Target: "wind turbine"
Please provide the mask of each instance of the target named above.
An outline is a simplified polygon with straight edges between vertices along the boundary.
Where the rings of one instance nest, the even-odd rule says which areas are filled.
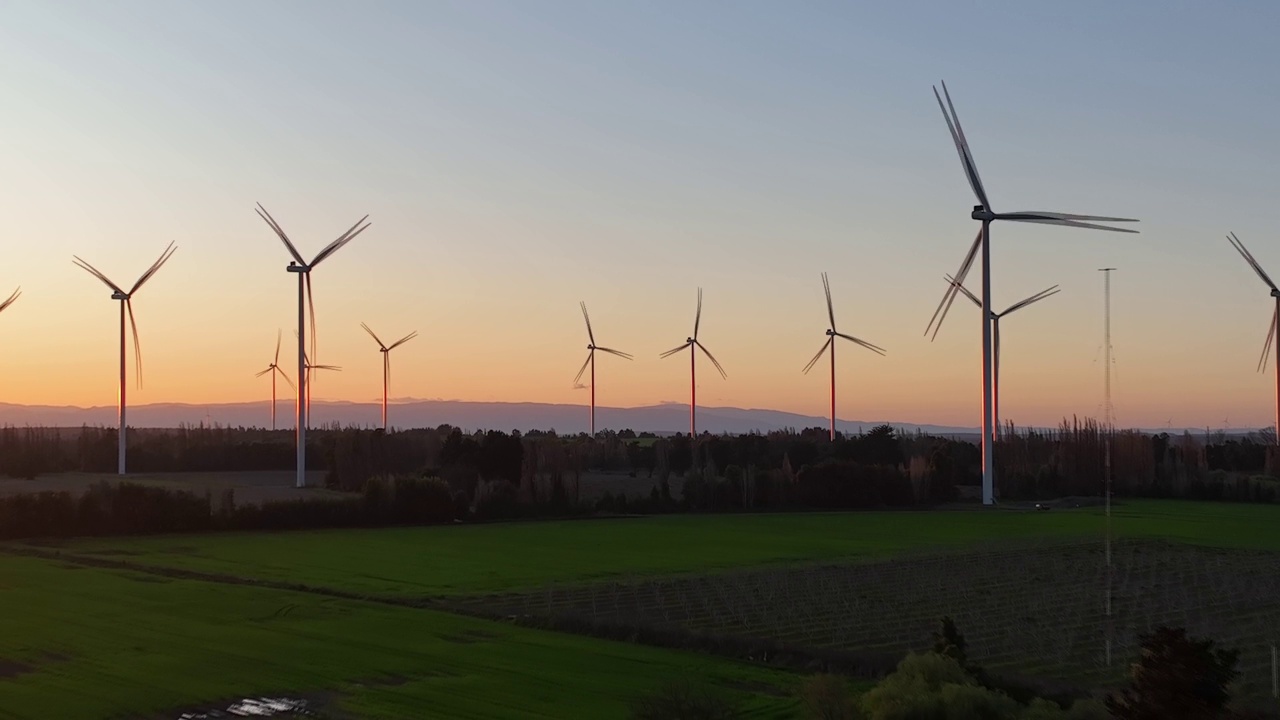
[[[309,395],[308,388],[305,331],[309,307],[312,326],[312,351],[316,356],[314,306],[312,299],[310,275],[312,269],[369,227],[366,215],[344,233],[326,246],[308,264],[304,259],[276,221],[259,202],[256,211],[280,238],[293,258],[286,270],[298,274],[298,397],[296,432],[296,487],[306,487],[305,468],[307,420],[304,414],[309,408],[305,407],[302,398]]]
[[[1276,391],[1276,431],[1277,444],[1280,444],[1280,332],[1276,332],[1280,325],[1280,290],[1264,271],[1256,260],[1233,232],[1228,234],[1227,239],[1270,289],[1270,293],[1275,302],[1275,308],[1258,366],[1258,372],[1264,371],[1271,351],[1273,340],[1276,344],[1277,358],[1275,373]]]
[[[994,505],[994,403],[991,305],[990,226],[993,221],[1002,220],[1121,232],[1138,232],[1133,230],[1096,224],[1100,222],[1138,222],[1134,219],[1038,211],[998,213],[993,210],[945,84],[941,96],[934,87],[935,97],[943,113],[971,189],[979,203],[972,208],[971,217],[981,222],[981,228],[960,271],[954,276],[957,284],[963,283],[977,251],[981,249],[982,281],[982,443],[983,505]],[[955,284],[948,289],[934,316],[945,315],[958,291]]]
[[[172,241],[160,256],[127,292],[91,265],[77,256],[73,256],[73,263],[90,273],[113,290],[111,298],[120,302],[120,359],[118,401],[118,475],[126,475],[126,379],[127,375],[126,356],[126,313],[132,330],[135,358],[136,381],[140,389],[142,385],[142,359],[136,324],[131,302],[132,297],[167,261],[176,249]],[[5,304],[11,303],[16,297],[16,293]]]
[[[1055,285],[1013,304],[1000,313],[991,313],[991,319],[994,350],[993,355],[993,411],[994,431],[997,439],[1000,427],[998,402],[1000,375],[999,371],[1000,363],[1000,337],[999,322],[1001,318],[1041,300],[1060,292],[1059,286]],[[951,276],[947,275],[943,278],[955,287],[981,309],[983,302]],[[940,328],[940,321],[935,331]]]
[[[273,361],[263,370],[255,374],[255,377],[260,377],[271,372],[272,378],[272,393],[271,416],[272,430],[276,430],[276,415],[277,393],[276,380],[277,374],[296,391],[296,387],[287,375],[278,365],[281,346],[281,333],[278,329],[277,345]]]
[[[305,427],[309,430],[309,424],[311,401],[311,391],[312,387],[311,374],[312,370],[341,371],[341,367],[332,365],[322,364],[312,364],[308,356],[304,352],[303,357],[303,363],[306,392],[298,392],[298,400],[299,404],[304,404],[303,421]]]
[[[883,356],[886,352],[884,349],[852,336],[838,332],[835,326],[833,305],[827,273],[823,272],[822,276],[830,326],[826,331],[827,340],[818,352],[805,367],[803,372],[807,374],[816,364],[825,352],[830,351],[830,403],[831,407],[830,426],[830,438],[833,442],[835,438],[836,406],[835,396],[836,392],[835,341],[837,337],[845,339],[866,348]]]
[[[591,371],[590,402],[590,411],[589,420],[591,437],[595,438],[595,392],[596,388],[595,375],[595,352],[598,350],[621,357],[632,361],[633,356],[628,353],[596,345],[593,332],[585,302],[579,302],[583,314],[589,338],[589,343],[587,347],[589,353],[586,360],[573,381],[576,387],[589,365]]]
[[[727,374],[719,363],[698,339],[698,335],[702,306],[702,288],[697,289],[697,305],[693,335],[687,338],[683,344],[659,355],[663,359],[681,352],[687,348],[690,352],[691,385],[690,406],[690,439],[697,438],[695,417],[696,405],[696,350],[700,349],[711,361],[723,378],[727,378]]]
[[[385,433],[387,429],[387,414],[388,392],[390,370],[389,355],[390,351],[416,337],[418,333],[414,331],[388,346],[383,343],[367,324],[362,322],[361,326],[377,343],[383,356],[383,388],[382,411],[382,427]]]

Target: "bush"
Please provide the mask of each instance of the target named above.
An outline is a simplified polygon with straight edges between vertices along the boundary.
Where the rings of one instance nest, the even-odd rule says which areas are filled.
[[[1190,638],[1184,629],[1162,626],[1147,634],[1141,635],[1141,657],[1133,666],[1128,687],[1107,699],[1106,705],[1112,716],[1120,720],[1146,720],[1188,718],[1203,718],[1207,720],[1225,716],[1225,709],[1230,699],[1229,687],[1237,676],[1238,651],[1215,649],[1213,640]]]
[[[807,716],[815,720],[859,720],[864,717],[844,678],[833,674],[820,674],[809,679],[801,689],[800,698]]]
[[[730,720],[741,716],[741,710],[738,704],[724,694],[704,685],[694,684],[687,680],[679,680],[666,683],[660,689],[638,699],[633,703],[631,717],[635,720]]]
[[[474,514],[477,518],[486,520],[507,519],[512,519],[520,517],[524,514],[522,506],[519,500],[519,493],[516,486],[505,480],[482,481],[477,485],[474,504]]]

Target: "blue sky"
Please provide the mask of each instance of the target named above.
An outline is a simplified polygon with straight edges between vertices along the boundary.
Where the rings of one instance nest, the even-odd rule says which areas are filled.
[[[977,422],[977,313],[959,306],[934,344],[920,335],[973,233],[970,196],[929,86],[947,79],[995,207],[1125,215],[1142,219],[1138,237],[1008,224],[993,231],[997,307],[1058,282],[1064,292],[1005,324],[1005,415],[1037,424],[1100,406],[1101,265],[1117,266],[1113,301],[1119,417],[1134,424],[1269,424],[1272,376],[1253,373],[1271,310],[1264,289],[1222,237],[1234,228],[1273,275],[1280,272],[1275,73],[1280,9],[1269,3],[647,3],[7,2],[0,10],[0,76],[3,80],[0,193],[9,202],[9,250],[0,285],[24,285],[24,296],[0,321],[0,333],[47,342],[7,345],[0,367],[11,378],[10,401],[91,404],[114,403],[115,315],[98,284],[69,264],[73,252],[128,283],[173,239],[180,251],[137,299],[148,377],[140,402],[256,399],[265,389],[251,374],[268,361],[275,332],[295,318],[284,250],[252,211],[261,200],[309,255],[367,212],[374,226],[315,273],[322,359],[345,368],[316,386],[316,396],[364,400],[378,395],[380,357],[357,325],[364,320],[384,335],[424,333],[397,361],[395,396],[581,402],[570,385],[585,343],[576,304],[586,299],[603,342],[638,354],[635,364],[602,363],[600,403],[626,405],[686,400],[685,368],[655,356],[685,338],[697,285],[706,288],[705,340],[731,374],[699,383],[705,402],[823,413],[826,380],[798,372],[822,341],[821,271],[831,272],[841,328],[890,349],[888,358],[842,351],[840,416],[927,422]]]

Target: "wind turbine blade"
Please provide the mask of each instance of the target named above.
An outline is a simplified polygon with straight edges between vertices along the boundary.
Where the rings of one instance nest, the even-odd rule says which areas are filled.
[[[293,381],[289,377],[282,369],[277,366],[274,368],[283,380],[296,392],[297,388]]]
[[[587,328],[590,342],[593,346],[595,343],[593,331],[589,318],[586,306],[584,301],[580,301],[580,306]]]
[[[275,356],[272,364],[273,366],[278,365],[279,361],[279,355],[281,348],[282,331],[278,327],[277,344],[275,352]]]
[[[375,341],[379,345],[380,349],[384,351],[388,350],[387,346],[386,346],[370,328],[370,327],[362,321],[361,326]]]
[[[316,255],[311,263],[311,267],[315,266],[344,246],[369,227],[372,223],[364,223],[368,216],[366,215],[341,236],[333,241]]]
[[[685,343],[677,347],[665,352],[660,354],[660,358],[666,358],[676,354],[682,351],[694,343],[690,342],[685,342]]]
[[[822,277],[831,330],[835,330],[835,325],[833,303],[827,273],[823,271]]]
[[[313,365],[308,369],[316,370],[320,370],[341,371],[342,368],[339,366],[321,364],[317,365]]]
[[[1055,285],[1012,305],[1000,314],[1002,316],[1006,315],[1060,292],[1059,287]]]
[[[73,263],[95,276],[114,291],[123,295],[126,294],[122,289],[103,274],[91,265],[77,256],[73,256]]]
[[[163,266],[176,250],[175,244],[171,241],[162,254],[137,281],[128,294],[132,295],[146,282]]]
[[[631,354],[609,348],[601,347],[596,347],[597,350],[612,354],[621,357],[625,359],[631,360],[634,358]]]
[[[0,312],[6,309],[15,302],[17,298],[21,295],[21,288],[19,287],[2,303],[0,303]]]
[[[990,210],[990,205],[976,168],[974,161],[944,81],[942,90],[946,96],[946,106],[943,105],[942,97],[938,93],[936,87],[932,88],[952,136],[962,163],[962,167],[976,197],[983,206]]]
[[[257,207],[256,211],[273,230],[283,242],[287,249],[299,265],[306,265],[305,261],[279,225],[260,203],[257,203]]]
[[[711,353],[699,342],[695,340],[694,344],[699,349],[708,357],[723,377],[727,379],[727,374],[719,363]]]
[[[821,358],[833,341],[829,336],[820,349],[804,367],[802,373],[807,374],[812,369]]]
[[[417,337],[419,332],[414,331],[396,341],[386,348],[388,352],[405,343]]]
[[[1229,241],[1259,276],[1271,289],[1276,290],[1276,286],[1265,272],[1260,265],[1244,245],[1232,231],[1227,237]]]
[[[700,320],[702,308],[702,289],[699,287],[697,291],[697,306],[695,318],[695,325],[693,335],[693,339],[696,341],[700,324]]]
[[[1044,211],[1019,211],[1015,213],[997,214],[997,219],[1004,219],[1005,215],[1032,215],[1047,219],[1053,219],[1074,221],[1095,222],[1139,222],[1138,219],[1120,217],[1100,216]]]
[[[267,368],[257,373],[255,373],[255,377],[260,377],[269,373],[276,369],[275,366],[268,366]]]
[[[1140,231],[1125,228],[1120,228],[1104,225],[1073,220],[1048,217],[1027,213],[1009,213],[1000,215],[997,219],[1019,222],[1023,222],[1089,229],[1101,230],[1115,232],[1136,234]]]
[[[310,330],[310,337],[311,355],[318,358],[318,346],[314,303],[312,291],[311,275],[308,271],[305,275],[305,287],[307,299]]]
[[[575,386],[578,385],[580,380],[590,364],[592,357],[590,351],[587,357],[580,369],[576,375],[573,382]]]
[[[982,241],[982,232],[980,228],[975,238],[957,273],[953,276],[954,284],[948,288],[926,330],[924,335],[929,335],[932,329],[932,339],[936,337],[942,322],[949,311],[958,291],[956,285],[962,285],[976,257]]]
[[[141,389],[142,385],[143,368],[140,344],[135,318],[131,302],[131,299],[126,299],[125,302],[132,330],[133,342],[135,350],[135,370],[137,386]]]
[[[1262,355],[1258,367],[1259,372],[1265,371],[1265,369],[1276,331],[1277,321],[1280,320],[1280,307],[1273,311],[1273,316],[1264,345]]]
[[[880,355],[884,355],[888,352],[883,348],[849,335],[841,333],[835,333],[835,335],[855,343]]]
[[[963,294],[977,306],[980,308],[982,304],[980,300],[961,284],[957,283],[953,277],[949,275],[945,275],[944,278],[947,282],[954,286],[959,292]]]

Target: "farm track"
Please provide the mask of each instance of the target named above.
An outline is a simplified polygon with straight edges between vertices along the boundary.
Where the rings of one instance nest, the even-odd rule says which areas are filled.
[[[1270,692],[1270,644],[1280,641],[1280,553],[1217,549],[1157,541],[1120,541],[1113,548],[1113,663],[1109,669],[1104,662],[1106,573],[1103,548],[1096,542],[1017,543],[932,555],[917,553],[888,560],[782,569],[754,569],[709,575],[642,579],[588,584],[555,584],[531,592],[494,594],[458,600],[463,607],[498,615],[585,619],[612,625],[643,624],[707,634],[767,638],[802,647],[898,653],[927,648],[939,617],[951,615],[968,640],[971,657],[993,669],[1089,686],[1118,680],[1137,653],[1137,635],[1161,624],[1177,625],[1240,651],[1241,680],[1248,695]]]

